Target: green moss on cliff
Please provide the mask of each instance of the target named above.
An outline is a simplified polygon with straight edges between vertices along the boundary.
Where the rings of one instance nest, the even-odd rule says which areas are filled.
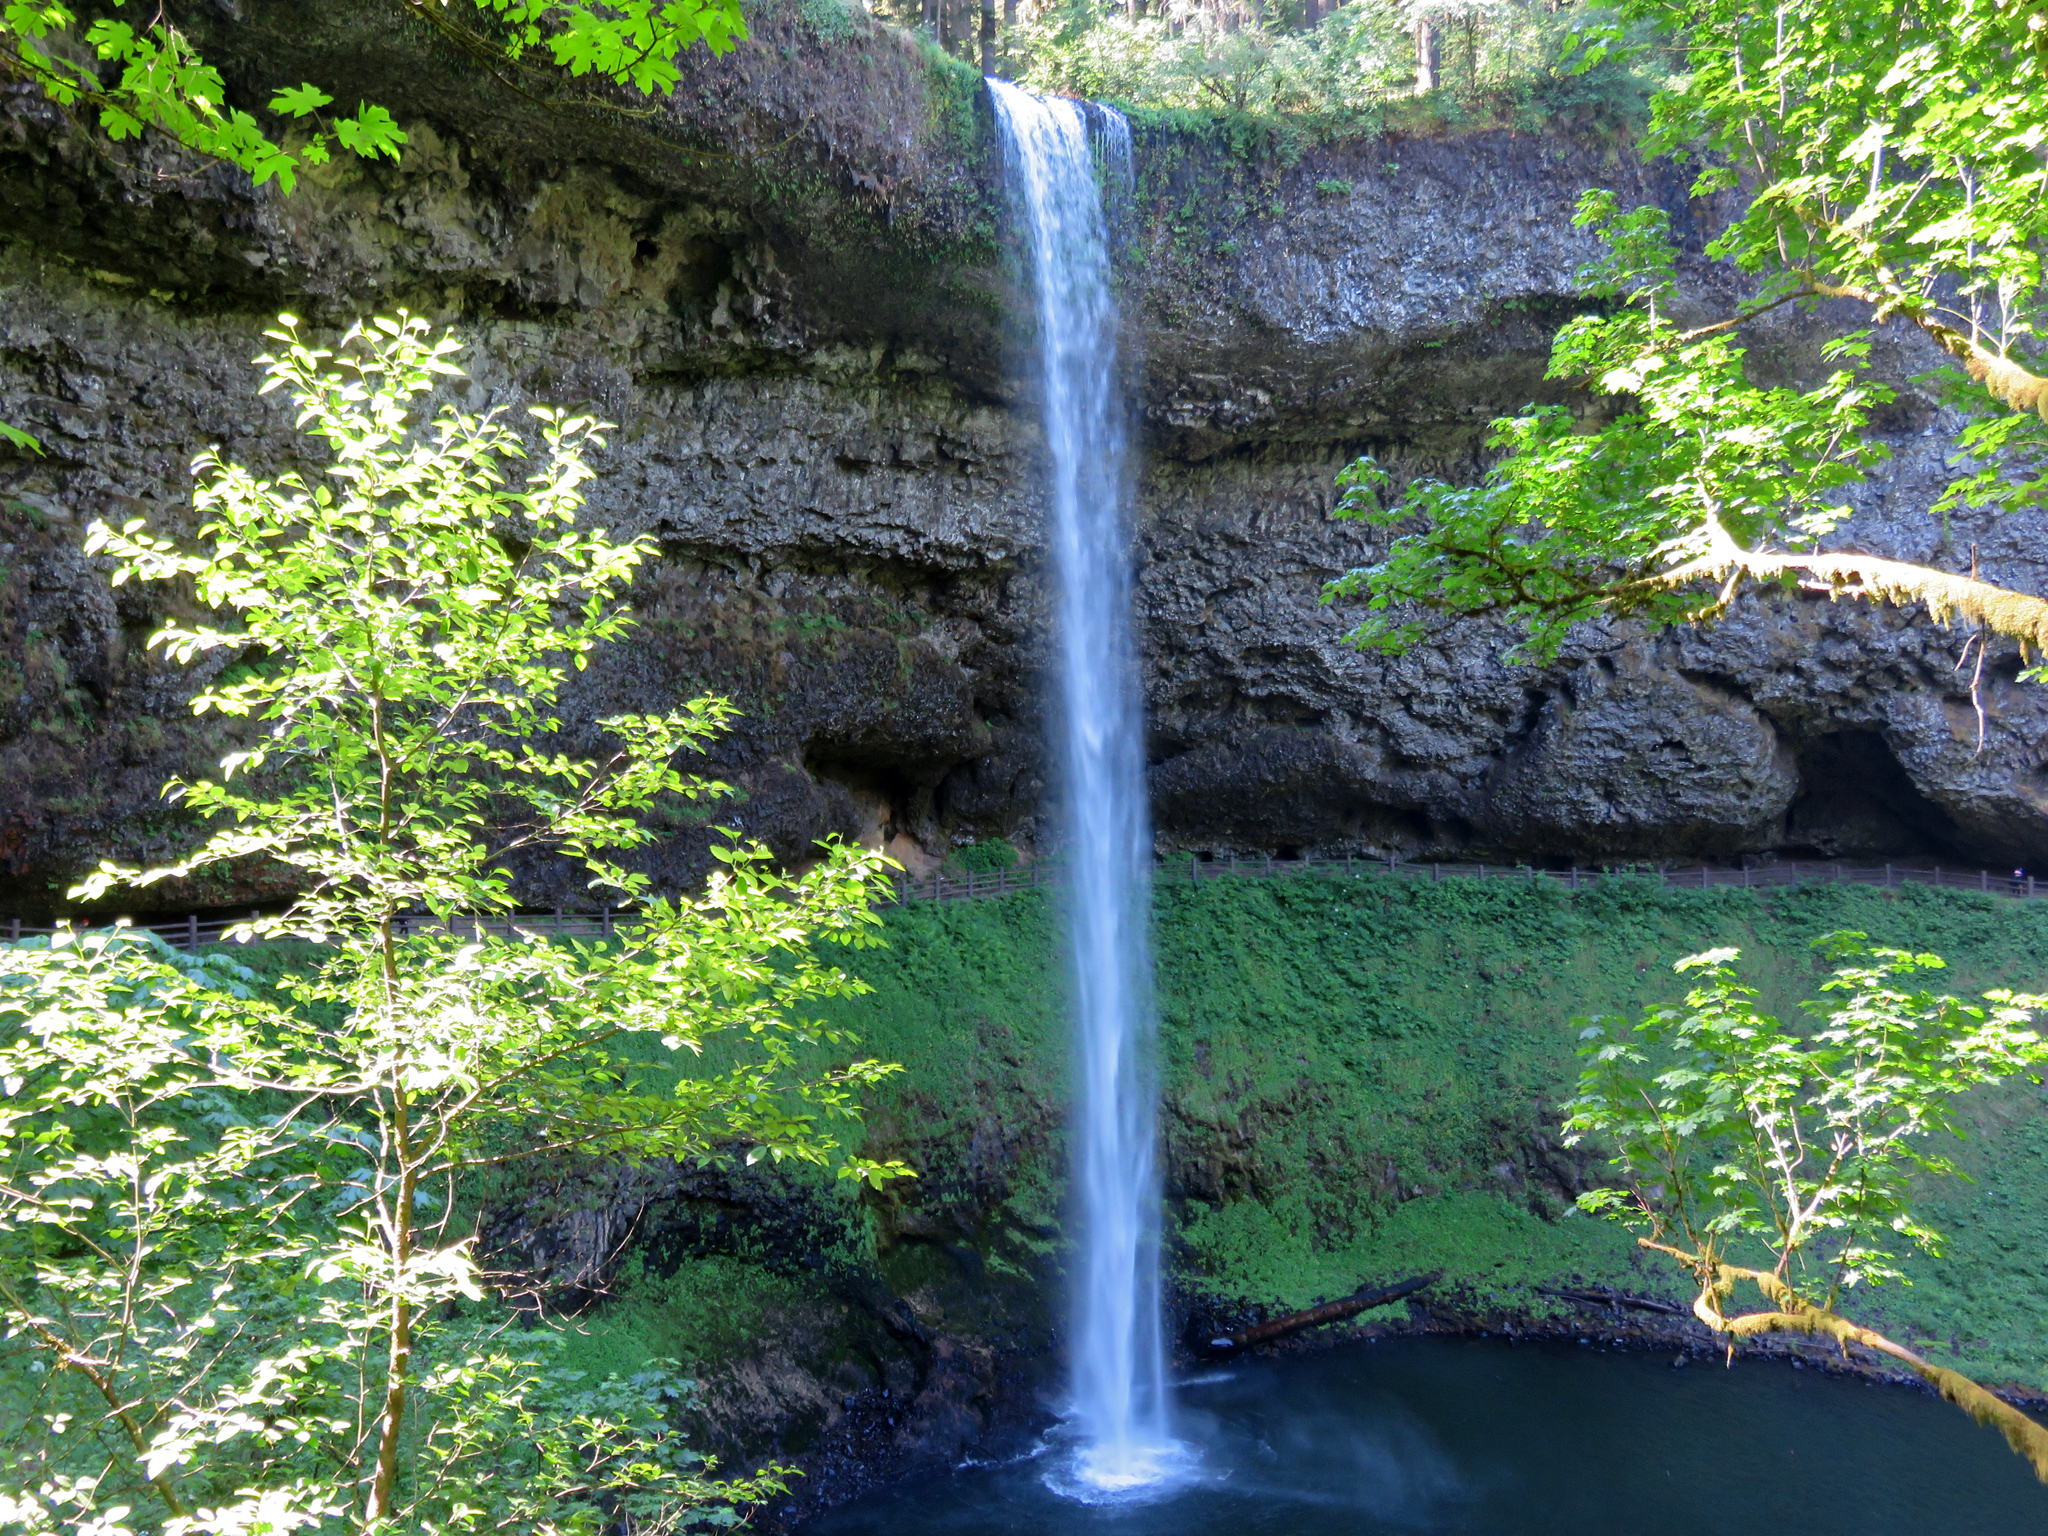
[[[1473,1310],[1545,1315],[1566,1307],[1540,1288],[1578,1281],[1678,1297],[1678,1277],[1613,1226],[1572,1212],[1560,1187],[1589,1169],[1558,1145],[1555,1105],[1575,1076],[1574,1017],[1642,1007],[1678,994],[1670,962],[1702,947],[1737,944],[1771,1007],[1789,1010],[1823,974],[1810,942],[1843,927],[1948,957],[1950,991],[2041,983],[2039,956],[2048,952],[2048,906],[1934,890],[1812,886],[1772,893],[1679,891],[1645,879],[1569,895],[1550,883],[1310,879],[1175,881],[1169,870],[1155,894],[1172,1272],[1193,1295],[1287,1309],[1422,1270],[1446,1271],[1439,1294]],[[1058,1270],[1067,1026],[1053,900],[1038,894],[888,910],[888,948],[846,957],[874,991],[835,1010],[869,1051],[908,1068],[869,1114],[869,1150],[908,1157],[924,1176],[877,1203],[874,1257],[832,1237],[835,1270],[876,1264],[890,1293],[917,1298],[949,1327],[1000,1332]],[[1977,1099],[1962,1164],[1976,1182],[1944,1181],[1926,1190],[1922,1212],[1953,1239],[1948,1259],[1910,1262],[1915,1285],[1852,1297],[1848,1310],[1991,1378],[2048,1386],[2048,1121],[2042,1089],[2020,1084]],[[759,1318],[797,1316],[819,1291],[816,1276],[741,1245],[629,1270],[570,1346],[576,1364],[599,1371],[653,1353],[698,1369],[756,1349]],[[301,958],[282,951],[237,951],[270,975]]]
[[[649,1269],[638,1252],[627,1255],[611,1287],[615,1301],[597,1328],[575,1327],[565,1345],[565,1363],[598,1377],[613,1374],[628,1378],[654,1359],[676,1360],[691,1368],[752,1353],[787,1316],[818,1309],[822,1299],[819,1288],[776,1273],[755,1262],[726,1254],[689,1258],[658,1270]]]
[[[1535,1288],[1575,1279],[1676,1295],[1672,1273],[1641,1258],[1621,1230],[1569,1212],[1558,1187],[1581,1171],[1558,1144],[1554,1106],[1575,1075],[1572,1019],[1675,997],[1671,961],[1698,948],[1734,943],[1773,1006],[1788,1010],[1823,974],[1810,941],[1842,927],[1947,956],[1952,990],[2039,983],[2036,957],[2048,950],[2048,909],[1968,894],[1812,886],[1773,893],[1677,891],[1647,879],[1569,895],[1548,882],[1398,882],[1380,876],[1175,884],[1169,874],[1157,890],[1156,936],[1175,1271],[1194,1292],[1287,1308],[1420,1269],[1444,1268],[1447,1289],[1473,1304],[1542,1313],[1556,1305]],[[872,1121],[874,1146],[908,1154],[928,1172],[919,1200],[969,1205],[990,1176],[988,1127],[1008,1127],[1016,1156],[1002,1167],[1020,1221],[1048,1219],[1057,1197],[1064,1033],[1049,900],[1027,896],[890,912],[890,949],[858,959],[875,992],[841,1010],[869,1049],[910,1069]],[[1852,1309],[1941,1344],[1994,1375],[2048,1384],[2048,1127],[2036,1089],[2010,1089],[1975,1106],[1980,1130],[1964,1157],[1980,1182],[1930,1188],[1926,1212],[1955,1235],[1954,1262],[1913,1264],[1917,1286],[1855,1298]]]

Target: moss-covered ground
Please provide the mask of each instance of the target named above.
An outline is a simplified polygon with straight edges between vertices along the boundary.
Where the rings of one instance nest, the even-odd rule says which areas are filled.
[[[1700,948],[1734,944],[1771,1007],[1789,1011],[1824,974],[1811,941],[1841,928],[1947,957],[1952,992],[2048,983],[2048,906],[1952,892],[1816,885],[1768,893],[1679,891],[1645,879],[1569,894],[1549,882],[1301,878],[1176,883],[1168,874],[1156,888],[1155,929],[1172,1274],[1185,1295],[1223,1307],[1294,1308],[1422,1270],[1444,1270],[1438,1293],[1471,1309],[1542,1317],[1566,1306],[1542,1288],[1581,1283],[1682,1297],[1681,1281],[1616,1227],[1572,1211],[1559,1186],[1588,1170],[1560,1145],[1555,1107],[1575,1076],[1575,1019],[1670,1000],[1681,990],[1671,962]],[[888,910],[886,947],[845,957],[873,990],[835,1007],[864,1049],[907,1068],[868,1114],[869,1149],[908,1158],[923,1177],[881,1204],[874,1247],[833,1236],[832,1266],[875,1263],[893,1294],[937,1297],[955,1326],[989,1326],[1059,1265],[1067,1031],[1052,899],[1034,894]],[[2048,1094],[2018,1083],[1973,1101],[1960,1160],[1972,1181],[1942,1180],[1923,1191],[1921,1212],[1950,1238],[1946,1257],[1909,1262],[1913,1285],[1852,1297],[1847,1310],[1993,1380],[2048,1387]],[[667,1253],[658,1264],[630,1259],[609,1304],[579,1321],[571,1361],[600,1373],[657,1355],[704,1367],[748,1351],[757,1323],[801,1309],[817,1278],[744,1250]],[[237,957],[274,972],[297,958],[242,950]],[[963,1293],[985,1297],[985,1318],[962,1316]]]
[[[1968,894],[1816,885],[1771,893],[1683,892],[1645,879],[1569,895],[1549,882],[1411,882],[1377,876],[1159,884],[1155,925],[1174,1270],[1187,1289],[1223,1300],[1292,1308],[1349,1292],[1362,1281],[1443,1268],[1446,1292],[1538,1315],[1557,1305],[1536,1287],[1578,1280],[1679,1296],[1676,1278],[1637,1252],[1625,1231],[1574,1212],[1554,1194],[1564,1160],[1553,1108],[1575,1075],[1573,1019],[1670,1000],[1680,991],[1671,962],[1698,949],[1733,943],[1772,1006],[1787,1011],[1824,975],[1811,941],[1841,928],[1947,957],[1946,990],[2041,986],[2048,947],[2048,907]],[[855,958],[874,992],[840,1009],[868,1049],[908,1068],[872,1121],[874,1142],[938,1160],[973,1156],[991,1126],[1057,1110],[1065,1057],[1061,980],[1048,898],[1032,895],[891,911],[888,948]],[[1924,1191],[1924,1212],[1951,1237],[1947,1258],[1912,1262],[1913,1285],[1853,1298],[1849,1309],[2001,1379],[2048,1386],[2048,1122],[2041,1089],[2019,1084],[1978,1100],[1962,1160],[1975,1182],[1945,1181]],[[1055,1220],[1058,1133],[1010,1179],[1011,1232]],[[927,1167],[935,1188],[959,1177],[959,1168]]]

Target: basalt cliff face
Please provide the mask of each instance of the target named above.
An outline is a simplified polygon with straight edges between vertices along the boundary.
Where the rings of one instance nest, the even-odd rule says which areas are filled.
[[[330,167],[288,197],[150,145],[110,145],[24,91],[0,98],[0,416],[37,432],[49,453],[0,461],[0,904],[39,912],[99,857],[152,858],[190,834],[157,795],[167,776],[206,770],[224,738],[184,706],[194,679],[149,657],[142,643],[175,595],[111,587],[80,541],[95,517],[190,532],[188,461],[203,446],[271,468],[297,449],[282,405],[253,396],[262,329],[283,308],[325,331],[401,304],[463,330],[469,406],[568,403],[615,421],[591,509],[617,535],[651,533],[662,552],[635,589],[639,626],[576,684],[569,723],[724,692],[745,712],[707,766],[742,791],[729,819],[792,858],[831,831],[883,842],[913,865],[990,835],[1053,847],[1039,680],[1047,653],[1038,458],[992,126],[972,74],[834,9],[764,8],[736,55],[696,59],[664,113],[541,112],[373,10],[260,3],[192,18],[238,89],[301,76],[402,107],[411,140],[400,165]],[[1954,665],[1963,639],[1908,615],[1813,599],[1745,600],[1713,631],[1647,636],[1625,624],[1587,629],[1551,668],[1509,664],[1502,631],[1461,624],[1400,661],[1356,653],[1321,584],[1373,554],[1364,530],[1332,517],[1335,472],[1366,450],[1404,475],[1476,476],[1485,421],[1556,392],[1541,373],[1590,244],[1569,217],[1584,186],[1664,203],[1695,248],[1715,211],[1607,144],[1489,134],[1334,143],[1291,155],[1253,136],[1139,121],[1136,194],[1123,232],[1126,329],[1143,450],[1137,490],[1141,614],[1160,848],[1587,861],[1790,853],[2020,862],[2048,853],[2048,789],[2037,747],[2048,699],[2014,680],[2019,659],[1993,646],[1976,707]],[[1865,490],[1847,541],[2044,589],[2037,518],[1942,526],[1927,515],[1954,426],[1911,380],[1934,359],[1885,331],[1879,370],[1899,385],[1891,464]],[[1796,379],[1816,366],[1811,322],[1792,316],[1758,338],[1769,368]],[[685,884],[705,867],[704,830],[681,826],[652,858],[662,880]],[[275,893],[236,882],[165,889],[167,904],[239,902]],[[1693,260],[1690,300],[1704,311],[1733,295],[1729,274]],[[573,896],[535,868],[532,900]]]

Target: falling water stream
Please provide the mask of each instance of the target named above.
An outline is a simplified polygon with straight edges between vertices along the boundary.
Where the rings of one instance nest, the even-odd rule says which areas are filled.
[[[1997,1439],[1933,1398],[1766,1364],[1673,1370],[1668,1356],[1494,1340],[1392,1340],[1295,1360],[1250,1360],[1181,1381],[1179,1413],[1169,1401],[1159,1307],[1159,1210],[1147,907],[1149,848],[1125,502],[1126,448],[1104,209],[1089,141],[1114,180],[1129,134],[1116,114],[990,82],[1031,253],[1052,517],[1063,789],[1071,863],[1067,916],[1078,1060],[1073,1167],[1078,1214],[1070,1415],[1062,1429],[1003,1458],[880,1491],[819,1519],[809,1536],[1573,1536],[1612,1531],[1707,1536],[1738,1528],[1808,1536],[1979,1536],[2040,1527],[2040,1489]]]
[[[1131,604],[1131,564],[1126,510],[1126,417],[1117,358],[1118,319],[1111,281],[1108,227],[1089,127],[1092,119],[1112,182],[1129,174],[1129,128],[1113,110],[1036,97],[1002,81],[989,80],[1024,229],[1035,291],[1036,365],[1048,459],[1057,648],[1059,755],[1068,859],[1066,922],[1076,1034],[1073,1182],[1079,1222],[1072,1332],[1072,1422],[1079,1444],[1059,1474],[1077,1498],[1119,1498],[1169,1482],[1181,1450],[1171,1435],[1158,1290],[1159,1219],[1148,887],[1151,845]]]

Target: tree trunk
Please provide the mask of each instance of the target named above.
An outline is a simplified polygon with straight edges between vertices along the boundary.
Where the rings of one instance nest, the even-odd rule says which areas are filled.
[[[995,75],[997,66],[997,24],[995,0],[980,0],[980,61],[984,76]]]
[[[1435,90],[1440,83],[1441,69],[1441,38],[1430,19],[1418,20],[1416,28],[1417,68],[1416,94],[1421,95]]]
[[[1228,1356],[1251,1346],[1331,1322],[1345,1320],[1371,1308],[1410,1296],[1441,1279],[1441,1270],[1383,1287],[1362,1289],[1353,1296],[1269,1321],[1231,1334],[1215,1336],[1197,1343],[1196,1353],[1212,1357]]]
[[[383,1408],[379,1424],[377,1453],[367,1510],[373,1521],[388,1521],[394,1513],[401,1438],[408,1401],[413,1349],[413,1309],[404,1294],[405,1272],[413,1255],[416,1183],[409,1110],[402,1088],[393,1084],[391,1121],[399,1171],[395,1193],[386,1218],[392,1277],[388,1347]],[[386,964],[393,963],[388,938],[385,947]]]
[[[1305,29],[1312,31],[1316,28],[1320,20],[1318,0],[1304,0],[1303,9],[1303,20]]]

